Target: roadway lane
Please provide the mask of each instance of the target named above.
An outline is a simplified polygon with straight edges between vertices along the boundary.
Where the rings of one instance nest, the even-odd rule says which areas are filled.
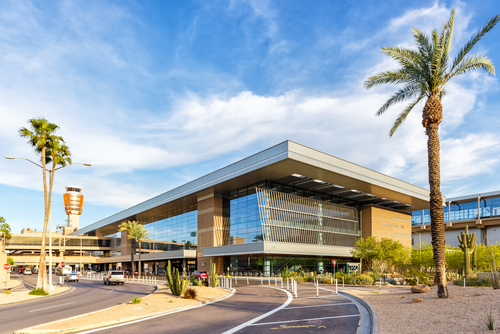
[[[324,288],[319,291],[320,297],[316,297],[316,290],[312,284],[299,284],[298,289],[298,299],[289,300],[285,292],[268,286],[251,285],[261,283],[253,281],[248,285],[237,284],[235,295],[222,301],[197,308],[133,323],[82,332],[82,334],[98,332],[109,334],[133,334],[145,332],[152,334],[174,333],[178,334],[199,333],[211,334],[230,333],[247,334],[284,332],[289,333],[327,333],[350,334],[356,333],[359,320],[359,312],[355,304],[350,300],[329,290]],[[261,320],[255,318],[265,315]]]
[[[2,322],[0,329],[0,334],[10,334],[16,330],[82,314],[99,310],[130,301],[133,296],[144,296],[153,292],[155,287],[136,284],[114,285],[103,285],[103,281],[94,281],[82,279],[77,283],[65,283],[76,288],[74,291],[57,296],[46,298],[36,301],[0,307],[0,319],[7,320]],[[36,274],[29,278],[22,276],[27,285],[36,284]],[[58,282],[59,277],[53,276],[54,282]]]

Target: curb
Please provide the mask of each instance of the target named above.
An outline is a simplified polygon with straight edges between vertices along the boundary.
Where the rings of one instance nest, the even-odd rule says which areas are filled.
[[[35,299],[31,299],[20,301],[4,304],[0,304],[0,309],[3,307],[17,304],[33,302],[43,299],[59,296],[73,291],[76,288],[72,286],[70,286],[70,289],[66,291],[53,295],[42,296],[39,298]]]
[[[365,308],[368,316],[360,309],[360,325],[357,332],[359,334],[379,334],[378,317],[375,310],[372,305],[363,299],[359,297],[346,292],[339,291],[338,293],[343,296],[351,300],[360,308],[360,306]]]
[[[32,330],[29,328],[19,330],[14,332],[14,334],[58,334],[79,332],[86,330],[90,330],[113,325],[113,326],[126,324],[127,323],[137,321],[141,321],[178,312],[196,308],[231,297],[236,291],[235,289],[231,289],[229,294],[218,298],[214,298],[207,300],[201,301],[199,305],[182,307],[166,311],[160,311],[152,313],[120,319],[113,320],[92,325],[71,328],[60,330]],[[108,308],[64,319],[39,325],[33,327],[49,324],[65,320],[68,320],[115,308],[117,305]],[[155,286],[155,293],[158,288],[159,287]]]

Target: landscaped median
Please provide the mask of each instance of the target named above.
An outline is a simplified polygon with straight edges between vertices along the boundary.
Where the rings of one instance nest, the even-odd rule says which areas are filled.
[[[14,333],[68,333],[117,324],[157,315],[166,314],[180,310],[198,306],[221,299],[229,295],[231,292],[225,289],[206,287],[199,287],[195,286],[189,287],[197,292],[197,297],[194,299],[186,299],[182,297],[173,296],[166,285],[161,285],[154,293],[143,298],[139,304],[130,304],[132,303],[118,305],[107,309],[36,326],[17,331]]]

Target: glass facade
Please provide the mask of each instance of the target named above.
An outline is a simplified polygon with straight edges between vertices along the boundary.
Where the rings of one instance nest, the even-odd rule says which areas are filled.
[[[110,247],[110,239],[85,238],[75,237],[68,237],[70,236],[61,237],[52,237],[52,246],[77,247],[83,246],[84,247]],[[6,242],[6,246],[24,245],[29,246],[40,246],[42,239],[40,236],[26,236],[14,236]],[[46,241],[46,246],[49,247],[49,239],[47,236]]]
[[[447,206],[443,208],[444,218],[445,222],[452,221],[450,222],[465,220],[474,220],[478,218],[478,203],[477,199],[471,199],[470,202],[455,204],[452,201],[450,207]],[[479,203],[479,213],[481,218],[500,217],[500,196],[487,199],[481,199]],[[431,221],[430,216],[430,209],[425,210],[412,211],[412,225],[422,225],[422,214],[424,218],[423,223],[429,225]]]
[[[141,252],[148,253],[186,249],[197,250],[197,210],[193,210],[147,224],[144,227],[150,235],[150,241],[141,242]]]
[[[228,242],[232,245],[265,241],[320,245],[345,246],[353,247],[360,236],[359,211],[359,204],[355,202],[337,198],[332,196],[283,185],[268,181],[264,181],[247,187],[223,194],[223,216],[229,218],[230,224],[230,238]]]
[[[224,268],[226,273],[228,268],[231,275],[239,274],[246,275],[255,276],[261,273],[265,276],[276,275],[283,271],[287,266],[290,271],[298,271],[322,273],[333,273],[333,267],[332,260],[337,260],[337,272],[341,268],[347,271],[347,261],[331,257],[315,257],[293,256],[262,255],[260,256],[233,256],[224,258]],[[349,263],[350,268],[359,270],[359,263]]]

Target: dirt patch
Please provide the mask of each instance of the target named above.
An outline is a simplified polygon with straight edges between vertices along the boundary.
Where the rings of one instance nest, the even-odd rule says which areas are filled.
[[[139,317],[157,313],[161,313],[176,309],[199,305],[206,301],[221,298],[229,294],[229,290],[206,287],[190,287],[196,290],[198,295],[196,299],[185,299],[182,297],[177,297],[172,295],[166,285],[161,285],[156,292],[143,298],[140,304],[126,304],[120,305],[104,310],[81,316],[74,317],[59,321],[30,328],[32,330],[67,330],[71,328],[92,326],[103,323],[115,323],[128,320],[132,320],[131,318]]]
[[[446,299],[437,298],[437,287],[431,287],[431,292],[415,294],[410,291],[410,286],[406,291],[386,292],[375,294],[366,291],[353,290],[348,292],[363,298],[375,308],[379,321],[380,333],[451,333],[500,333],[500,290],[494,290],[490,287],[483,287],[479,288],[455,286],[451,283],[448,287],[450,298]],[[485,323],[490,311],[494,322],[494,330],[489,331]],[[421,298],[423,302],[410,304],[414,298]]]

